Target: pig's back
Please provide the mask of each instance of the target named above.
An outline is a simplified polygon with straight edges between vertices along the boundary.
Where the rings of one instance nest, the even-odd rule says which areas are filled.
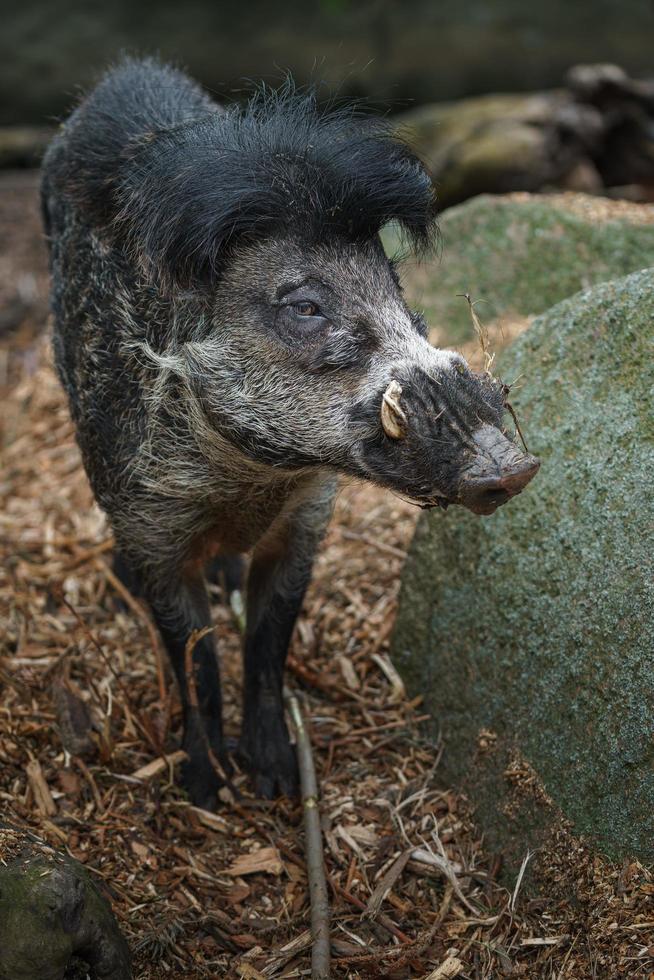
[[[176,70],[148,61],[127,60],[107,75],[72,114],[46,152],[42,175],[42,211],[50,252],[52,310],[54,315],[53,344],[57,371],[66,391],[87,473],[100,503],[106,505],[124,481],[123,475],[144,437],[146,414],[142,373],[137,358],[129,353],[131,342],[147,339],[155,349],[164,344],[169,329],[166,308],[152,285],[147,283],[133,251],[120,235],[120,187],[139,165],[139,156],[154,148],[157,134],[174,132],[222,113],[200,88]]]

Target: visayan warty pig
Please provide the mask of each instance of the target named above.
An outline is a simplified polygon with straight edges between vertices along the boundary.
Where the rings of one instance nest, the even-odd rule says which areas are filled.
[[[68,118],[45,156],[41,199],[51,260],[55,360],[68,397],[88,478],[115,534],[117,570],[149,602],[177,677],[184,713],[185,784],[194,804],[215,807],[221,769],[231,772],[222,734],[220,681],[213,638],[207,634],[194,646],[193,665],[198,702],[191,695],[183,656],[189,634],[211,623],[204,571],[217,554],[232,572],[237,558],[249,552],[244,649],[244,707],[238,755],[262,797],[297,791],[297,765],[283,717],[282,678],[287,648],[332,505],[338,473],[371,481],[426,507],[461,503],[477,514],[489,514],[528,484],[539,463],[519,450],[504,429],[504,388],[495,378],[470,371],[462,355],[430,346],[423,317],[407,307],[395,267],[380,244],[380,228],[393,221],[416,247],[430,246],[436,232],[434,191],[425,169],[385,123],[342,108],[321,109],[312,93],[260,88],[244,108],[222,109],[185,75],[153,60],[126,60],[109,72]]]

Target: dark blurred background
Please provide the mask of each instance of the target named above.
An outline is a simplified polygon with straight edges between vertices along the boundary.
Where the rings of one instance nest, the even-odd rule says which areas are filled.
[[[42,123],[65,112],[80,85],[87,86],[120,51],[157,52],[180,63],[219,96],[232,97],[244,88],[244,78],[275,80],[283,69],[290,69],[302,83],[319,77],[345,95],[364,96],[377,106],[396,108],[488,92],[539,90],[559,85],[567,68],[581,62],[614,62],[635,76],[651,73],[654,35],[654,5],[651,0],[357,0],[295,0],[232,2],[221,0],[162,0],[158,2],[78,0],[2,0],[0,36],[0,124]]]
[[[259,79],[275,86],[289,70],[300,84],[319,83],[319,94],[360,99],[372,110],[391,114],[430,170],[444,208],[485,192],[569,190],[647,201],[654,199],[654,0],[549,0],[545,3],[505,0],[282,0],[275,4],[258,0],[236,3],[225,0],[158,0],[154,2],[79,0],[0,0],[0,169],[36,167],[55,124],[121,53],[154,54],[184,67],[222,101],[242,100]]]

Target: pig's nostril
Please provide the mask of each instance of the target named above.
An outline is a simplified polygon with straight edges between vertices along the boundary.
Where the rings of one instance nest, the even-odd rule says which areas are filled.
[[[501,479],[473,479],[471,480],[464,480],[460,487],[460,502],[469,509],[478,514],[490,514],[507,501],[511,495],[502,485]]]
[[[479,499],[484,499],[493,500],[497,498],[498,494],[502,494],[507,495],[507,493],[502,487],[498,485],[498,486],[486,488],[479,493]]]
[[[489,514],[523,489],[531,480],[539,468],[539,461],[531,457],[525,457],[520,464],[509,470],[505,470],[499,475],[488,477],[472,477],[464,478],[459,488],[460,502],[474,512],[481,514]]]
[[[462,478],[458,490],[460,503],[477,513],[491,513],[499,506],[523,490],[538,471],[540,463],[535,457],[521,451],[496,428],[489,425],[483,425],[473,434],[478,450]]]

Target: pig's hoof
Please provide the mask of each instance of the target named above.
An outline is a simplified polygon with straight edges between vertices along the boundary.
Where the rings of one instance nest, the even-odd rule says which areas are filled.
[[[212,811],[216,810],[218,803],[218,791],[226,784],[206,756],[200,760],[190,758],[181,766],[181,782],[183,787],[187,792],[193,805],[203,809]],[[230,774],[221,760],[221,765],[226,776]]]
[[[266,732],[259,729],[254,737],[243,736],[239,742],[238,757],[251,778],[255,795],[260,798],[273,799],[281,795],[295,799],[299,794],[299,777],[295,752],[289,741],[286,731],[280,732],[273,738],[265,738]]]
[[[216,810],[218,803],[218,792],[232,776],[233,768],[225,751],[225,746],[220,730],[220,720],[202,717],[196,711],[189,717],[183,741],[183,748],[187,756],[181,767],[181,782],[193,804],[203,809]]]

